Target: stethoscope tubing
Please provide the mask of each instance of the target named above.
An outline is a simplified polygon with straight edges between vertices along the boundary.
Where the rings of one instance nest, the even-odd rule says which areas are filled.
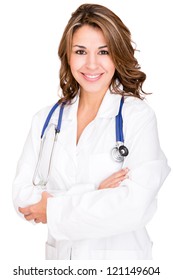
[[[116,142],[119,142],[124,143],[123,128],[123,122],[122,113],[122,109],[124,102],[124,97],[122,97],[120,103],[118,115],[116,115],[115,120],[115,124],[116,138]]]
[[[42,139],[48,126],[52,116],[60,104],[57,102],[52,108],[49,113],[43,126],[41,134],[41,139]],[[60,107],[59,115],[58,120],[57,127],[55,128],[55,132],[58,133],[60,133],[62,121],[62,119],[65,103],[62,103]]]

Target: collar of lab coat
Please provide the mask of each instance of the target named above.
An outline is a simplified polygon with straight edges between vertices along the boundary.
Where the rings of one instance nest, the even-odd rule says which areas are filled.
[[[114,117],[118,114],[121,96],[122,95],[110,93],[110,90],[108,90],[105,95],[102,101],[101,105],[97,114],[96,118],[110,118]],[[63,119],[70,120],[76,117],[77,113],[78,106],[79,102],[79,94],[73,99],[72,104],[66,106],[65,110],[64,111]]]

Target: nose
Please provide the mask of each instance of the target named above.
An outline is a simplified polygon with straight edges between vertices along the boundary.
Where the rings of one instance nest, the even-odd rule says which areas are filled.
[[[88,55],[87,53],[86,66],[87,68],[93,70],[91,69],[96,69],[98,66],[98,60],[97,55],[93,53],[89,53]]]

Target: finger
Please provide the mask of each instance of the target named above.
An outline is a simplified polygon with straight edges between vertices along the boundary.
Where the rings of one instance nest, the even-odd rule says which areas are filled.
[[[30,212],[30,207],[24,207],[26,208],[19,207],[18,209],[20,213],[25,214],[23,215],[27,215],[30,214],[31,210]]]
[[[119,186],[121,182],[120,180],[119,182],[110,184],[110,183],[106,185],[103,185],[99,186],[98,190],[107,189],[111,188],[115,188]]]
[[[128,178],[128,175],[124,174],[126,175],[122,175],[118,177],[111,177],[108,181],[104,182],[105,185],[109,185],[108,186],[113,184],[114,185],[115,185],[120,182],[121,182],[127,178]]]
[[[111,188],[113,186],[115,187],[119,185],[116,185],[120,182],[121,182],[127,178],[128,178],[128,174],[129,170],[128,168],[124,168],[119,171],[114,173],[103,181],[101,183],[98,188],[99,189],[109,188],[111,184]]]
[[[106,183],[104,184],[108,184],[111,183],[113,180],[118,179],[116,180],[121,180],[122,177],[126,175],[129,171],[129,169],[127,168],[123,169],[122,169],[119,171],[114,173],[102,182]]]
[[[106,186],[106,188],[115,188],[119,186],[120,186],[120,185],[122,181],[117,181],[119,182],[113,182]]]
[[[120,185],[124,180],[129,178],[129,176],[127,175],[114,179],[110,184],[110,187],[116,187]]]
[[[24,215],[24,218],[28,221],[34,220],[36,217],[35,215],[31,214],[27,215]]]
[[[126,176],[120,176],[122,177],[112,179],[111,181],[105,182],[100,185],[98,189],[112,188],[117,187],[126,179],[128,178],[128,175],[124,175]]]
[[[128,178],[128,175],[123,175],[117,178],[112,179],[110,183],[114,183],[114,184],[122,181]]]
[[[112,184],[110,184],[108,188],[115,188],[120,186],[121,182],[120,180],[119,182]]]
[[[36,223],[40,223],[40,220],[37,218],[35,218],[34,221]]]
[[[118,178],[122,176],[125,176],[129,171],[129,169],[127,168],[123,169],[122,169],[119,171],[114,173],[113,176],[114,178]]]

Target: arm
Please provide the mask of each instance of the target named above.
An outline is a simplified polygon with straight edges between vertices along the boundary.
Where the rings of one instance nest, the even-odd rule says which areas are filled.
[[[38,155],[40,147],[40,138],[42,126],[47,113],[49,109],[47,108],[41,111],[34,116],[32,122],[30,130],[25,143],[23,149],[22,153],[18,162],[16,173],[13,183],[12,195],[14,206],[18,214],[23,217],[19,211],[19,207],[25,207],[29,205],[34,204],[39,202],[42,196],[42,192],[43,192],[42,188],[34,187],[32,180],[33,180],[33,176],[38,158]]]
[[[53,197],[52,195],[45,191],[43,192],[42,193],[41,199],[38,203],[24,207],[19,207],[19,212],[24,215],[24,216],[27,221],[31,221],[33,220],[37,223],[43,222],[41,223],[47,223],[47,200],[49,197]],[[98,189],[114,188],[119,186],[121,182],[127,178],[128,178],[127,173],[128,173],[128,169],[126,168],[127,169],[123,169],[113,174],[103,181],[100,185]],[[78,191],[82,189],[82,192],[84,192],[84,188],[79,187],[81,188],[78,190],[78,186],[71,188],[71,190],[67,194],[74,193],[74,190],[80,192]]]

